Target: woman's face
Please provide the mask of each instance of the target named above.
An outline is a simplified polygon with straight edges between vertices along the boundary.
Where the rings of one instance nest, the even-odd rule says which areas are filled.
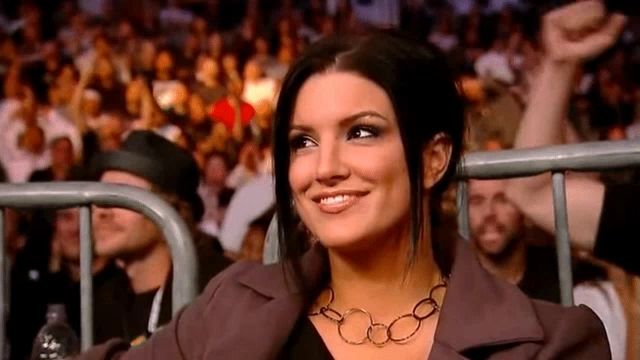
[[[382,240],[398,238],[408,229],[409,217],[410,185],[401,137],[392,104],[384,90],[371,81],[353,73],[341,72],[329,72],[311,76],[301,88],[295,106],[289,135],[291,152],[289,179],[296,209],[307,228],[315,235],[324,246],[348,251],[366,249]]]

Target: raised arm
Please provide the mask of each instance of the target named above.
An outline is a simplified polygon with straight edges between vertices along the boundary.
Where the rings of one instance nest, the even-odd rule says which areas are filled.
[[[79,80],[74,89],[69,105],[69,109],[74,122],[82,135],[88,131],[88,127],[85,115],[82,110],[82,101],[85,89],[86,89],[93,75],[95,64],[93,60],[87,68],[82,70],[80,76]]]
[[[537,81],[533,87],[529,102],[516,137],[514,147],[519,148],[530,148],[564,143],[565,135],[565,116],[576,70],[584,60],[594,57],[612,45],[619,35],[625,22],[624,16],[616,14],[607,15],[603,5],[598,1],[591,0],[578,2],[556,9],[543,17],[542,39],[545,50],[545,54]],[[583,249],[592,250],[598,228],[604,195],[604,186],[598,181],[583,177],[569,177],[567,179],[567,202],[570,234],[573,244]],[[515,179],[509,182],[508,195],[536,224],[550,231],[554,231],[554,222],[551,189],[551,178],[548,173],[533,177]]]

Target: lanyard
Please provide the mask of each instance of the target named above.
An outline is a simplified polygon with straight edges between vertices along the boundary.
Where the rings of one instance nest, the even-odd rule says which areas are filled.
[[[157,330],[158,326],[162,300],[164,292],[164,286],[158,289],[154,297],[150,311],[148,323],[147,330],[149,334],[153,334]]]

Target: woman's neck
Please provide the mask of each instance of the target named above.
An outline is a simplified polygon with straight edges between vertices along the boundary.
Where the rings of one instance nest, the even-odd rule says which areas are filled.
[[[417,248],[415,261],[411,266],[407,266],[409,245],[406,236],[404,241],[382,241],[369,250],[343,254],[336,250],[329,250],[329,259],[331,270],[331,278],[330,285],[334,292],[334,307],[340,311],[344,311],[350,308],[362,308],[371,313],[376,321],[389,322],[400,315],[411,311],[417,302],[429,295],[429,290],[441,281],[441,275],[432,255],[430,241],[426,240]],[[445,292],[439,292],[435,294],[437,303],[441,304]]]

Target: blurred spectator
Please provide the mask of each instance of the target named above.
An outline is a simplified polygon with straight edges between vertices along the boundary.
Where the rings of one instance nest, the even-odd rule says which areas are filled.
[[[211,105],[220,99],[227,95],[227,89],[220,83],[220,72],[218,62],[213,58],[204,56],[200,60],[199,58],[197,70],[195,76],[196,82],[194,87],[194,91],[207,105]]]
[[[448,53],[458,46],[458,36],[454,32],[453,21],[454,21],[451,10],[447,9],[441,11],[434,29],[429,36],[428,40],[442,50],[443,52]]]
[[[236,254],[240,251],[245,236],[251,222],[257,218],[274,205],[274,194],[273,171],[272,167],[265,166],[265,171],[258,174],[238,188],[231,199],[223,221],[221,227],[219,238],[221,244],[225,251],[232,254]],[[264,151],[260,152],[264,154],[269,154],[269,145],[264,143]]]
[[[94,321],[105,326],[116,324],[120,331],[112,336],[124,337],[135,345],[143,341],[171,318],[171,296],[168,295],[172,280],[171,272],[172,264],[170,250],[159,229],[143,215],[125,209],[109,208],[98,208],[93,212],[97,254],[117,258],[122,264],[128,279],[128,285],[123,294],[121,289],[115,288],[108,293],[99,295],[123,305],[119,312],[104,312]],[[95,163],[102,182],[132,185],[152,191],[173,205],[196,236],[196,243],[199,266],[200,289],[204,288],[209,279],[229,264],[228,260],[215,252],[212,240],[204,238],[194,231],[196,223],[200,220],[204,210],[202,201],[197,192],[199,171],[191,155],[165,139],[148,131],[135,131],[130,134],[120,151],[108,152],[97,158]],[[170,163],[175,172],[170,173],[165,170],[165,165]]]
[[[264,102],[273,105],[275,101],[277,90],[277,84],[275,80],[265,76],[262,68],[260,64],[257,60],[250,60],[245,64],[244,73],[244,83],[242,95],[242,99],[248,103],[256,110]]]
[[[14,110],[14,114],[7,116],[0,125],[0,134],[2,134],[2,141],[0,141],[0,161],[3,165],[7,173],[8,180],[11,182],[25,182],[33,171],[47,167],[50,163],[50,155],[46,148],[46,139],[44,131],[38,124],[37,105],[31,93],[27,92],[28,93],[19,108]]]
[[[518,285],[529,297],[560,303],[558,270],[556,264],[555,248],[535,247],[527,244],[525,220],[523,215],[518,208],[507,199],[504,192],[506,180],[470,180],[469,185],[469,218],[472,244],[482,265],[491,273],[513,284]]]
[[[227,131],[235,141],[240,142],[244,139],[244,133],[245,129],[250,123],[255,114],[255,109],[241,98],[242,92],[242,82],[235,80],[229,80],[227,84],[228,93],[226,97],[214,103],[211,112],[211,117],[214,122],[218,122],[224,125]]]
[[[270,222],[275,212],[274,208],[270,208],[257,218],[251,222],[243,240],[241,249],[236,260],[246,260],[259,262],[263,262],[263,256],[265,241]]]
[[[493,43],[489,50],[478,58],[474,66],[476,73],[482,78],[497,81],[507,85],[512,85],[515,80],[515,75],[511,67],[510,62],[509,55],[506,50],[506,39],[502,38],[497,38]]]
[[[34,171],[29,178],[30,182],[63,181],[68,179],[69,172],[74,164],[74,156],[73,145],[71,141],[68,137],[61,137],[53,140],[50,143],[51,165],[44,169]]]
[[[203,172],[203,176],[198,191],[205,205],[205,209],[203,217],[199,225],[201,230],[213,236],[218,236],[220,227],[224,216],[224,211],[220,199],[221,195],[227,190],[226,183],[229,172],[229,168],[228,161],[222,153],[213,152],[206,161]]]

